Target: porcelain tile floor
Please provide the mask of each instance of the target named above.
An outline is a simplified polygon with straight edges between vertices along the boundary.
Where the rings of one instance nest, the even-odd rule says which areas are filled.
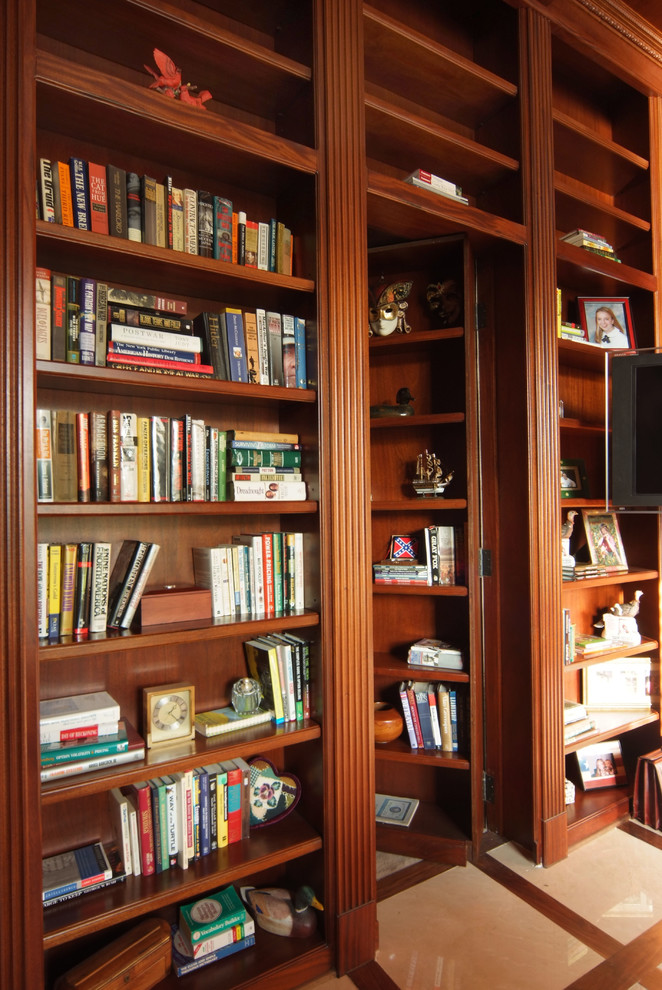
[[[662,836],[632,822],[632,833],[615,826],[572,849],[567,859],[549,868],[536,867],[514,844],[497,847],[477,865],[453,868],[378,903],[380,946],[375,961],[400,990],[561,990],[577,983],[576,990],[662,990],[662,944]],[[306,986],[306,990],[354,990],[354,982],[348,977],[327,977]]]

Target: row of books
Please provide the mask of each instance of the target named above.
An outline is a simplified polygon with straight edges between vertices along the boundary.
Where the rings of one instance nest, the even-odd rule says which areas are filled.
[[[450,199],[466,204],[468,203],[468,199],[463,193],[461,187],[449,180],[440,177],[423,169],[418,168],[408,175],[404,181],[409,184],[425,189]]]
[[[399,689],[400,700],[410,745],[414,749],[438,749],[449,752],[456,752],[467,747],[467,726],[465,708],[466,696],[452,683],[417,681],[410,680],[401,682]]]
[[[290,457],[249,457],[256,449],[249,444],[269,442],[266,438],[298,435],[224,430],[188,413],[180,417],[138,414],[121,410],[78,412],[68,409],[38,409],[36,414],[35,441],[37,496],[39,502],[212,502],[230,500],[306,499],[307,489],[301,473],[301,452],[297,444],[288,443]],[[272,466],[262,462],[291,460],[289,465]]]
[[[125,880],[127,873],[118,848],[113,842],[105,844],[98,841],[77,848],[42,858],[42,898],[44,907],[52,906],[77,897],[84,893],[92,892]]]
[[[579,702],[564,700],[564,742],[566,745],[578,739],[595,731],[596,723],[589,713],[585,706]]]
[[[263,270],[291,275],[293,242],[290,228],[274,218],[264,221],[248,220],[245,211],[237,211],[230,199],[202,190],[175,187],[169,175],[161,183],[151,176],[138,174],[111,164],[105,166],[72,156],[67,162],[40,157],[37,196],[37,217],[46,221]]]
[[[302,610],[305,606],[305,567],[302,532],[272,532],[234,534],[231,543],[193,548],[193,565],[196,585],[211,590],[212,618],[248,615],[265,615],[269,616]]]
[[[124,540],[111,568],[112,545],[107,542],[88,542],[59,544],[37,543],[38,637],[53,642],[70,637],[79,641],[88,639],[91,634],[105,633],[107,629],[129,629],[135,619],[140,601],[160,548],[158,544],[135,540]]]
[[[395,584],[437,586],[461,584],[465,583],[464,548],[464,530],[462,526],[434,525],[425,527],[419,534],[391,537],[388,559],[373,564],[373,576],[375,584]]]
[[[617,574],[627,573],[628,569],[627,565],[611,565],[575,562],[571,557],[568,558],[564,557],[562,567],[562,577],[564,581],[577,581],[610,576]]]
[[[311,642],[290,633],[260,636],[244,642],[244,649],[249,673],[260,684],[263,700],[263,706],[272,712],[276,723],[298,721],[311,717]]]
[[[123,370],[169,373],[246,383],[299,388],[307,388],[306,341],[306,321],[299,316],[273,311],[222,306],[217,312],[202,312],[191,319],[187,314],[188,306],[185,301],[136,292],[87,277],[65,274],[41,267],[36,270],[35,346],[37,359],[91,366],[110,366]]]

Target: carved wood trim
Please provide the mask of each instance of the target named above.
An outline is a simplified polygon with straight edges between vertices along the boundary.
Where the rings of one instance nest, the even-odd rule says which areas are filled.
[[[356,0],[321,0],[317,7],[316,54],[316,87],[318,132],[320,136],[319,237],[320,380],[324,383],[320,412],[322,516],[322,568],[325,687],[325,727],[327,816],[332,820],[330,835],[336,900],[338,970],[340,974],[372,959],[376,946],[376,854],[374,812],[374,749],[371,713],[372,681],[371,591],[366,563],[370,556],[368,411],[367,374],[367,278],[362,5]],[[345,919],[362,910],[364,919],[350,939]]]
[[[562,725],[558,714],[562,709],[562,674],[558,658],[562,655],[560,553],[553,553],[560,536],[558,529],[558,484],[559,456],[557,366],[555,327],[556,317],[556,267],[555,263],[553,145],[551,70],[551,32],[549,22],[531,9],[520,14],[522,75],[527,77],[523,105],[525,136],[523,143],[523,170],[530,236],[526,259],[527,266],[529,339],[529,434],[532,439],[529,513],[531,526],[530,563],[531,585],[531,633],[533,664],[532,695],[534,736],[533,740],[534,796],[534,840],[541,846],[546,833],[546,823],[564,813],[564,771]]]
[[[3,386],[1,420],[4,440],[0,445],[0,472],[5,484],[0,537],[2,564],[0,571],[0,600],[2,640],[0,699],[2,715],[0,777],[3,792],[12,798],[3,802],[0,814],[0,845],[2,850],[0,943],[9,949],[0,955],[0,985],[40,987],[42,979],[41,940],[42,921],[41,880],[40,787],[38,777],[38,678],[36,642],[34,533],[32,345],[34,300],[34,246],[31,234],[34,215],[34,106],[33,61],[35,18],[33,3],[10,0],[2,6],[2,82],[5,95],[0,112],[0,140],[4,150],[0,175],[0,234],[3,260],[0,281],[0,306],[3,346],[0,352]]]

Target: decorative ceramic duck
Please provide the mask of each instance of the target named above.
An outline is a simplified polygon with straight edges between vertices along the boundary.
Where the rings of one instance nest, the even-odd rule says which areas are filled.
[[[316,897],[311,887],[307,886],[299,887],[294,893],[284,888],[257,888],[248,886],[240,888],[241,897],[252,911],[259,927],[275,935],[294,937],[307,937],[316,929],[317,921],[313,908],[322,911],[323,907]]]

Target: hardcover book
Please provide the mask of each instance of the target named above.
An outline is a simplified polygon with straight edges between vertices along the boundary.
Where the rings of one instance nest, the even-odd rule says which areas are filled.
[[[42,860],[42,895],[44,902],[60,895],[111,879],[112,871],[103,846],[100,842],[95,842],[71,851],[48,857]]]
[[[51,316],[52,312],[51,295],[51,273],[50,269],[39,267],[36,270],[35,323],[35,356],[37,360],[50,360],[52,351],[51,334]]]
[[[53,273],[51,280],[51,356],[53,361],[66,362],[67,311],[67,277],[60,273]]]
[[[79,229],[90,230],[89,180],[87,162],[79,158],[71,157],[69,162],[75,226]]]
[[[195,714],[195,725],[196,731],[207,737],[224,734],[244,728],[270,722],[273,716],[271,711],[260,708],[253,712],[245,714],[238,713],[232,706],[226,706],[221,708]]]
[[[126,170],[108,163],[106,167],[106,174],[108,205],[108,233],[112,236],[128,239],[127,195]]]
[[[141,183],[140,177],[137,173],[131,172],[127,172],[126,177],[127,201],[127,231],[128,239],[135,242],[142,242],[142,206]]]
[[[226,198],[214,196],[214,236],[213,257],[219,260],[230,263],[232,262],[232,202]]]
[[[69,166],[66,162],[58,161],[57,166],[60,198],[61,220],[62,225],[69,227],[75,227],[71,183],[71,175]]]
[[[80,364],[94,367],[95,362],[96,342],[96,283],[93,279],[82,277],[80,281],[80,311],[79,334]]]
[[[107,622],[110,572],[111,544],[107,542],[97,542],[93,544],[90,611],[90,633],[105,633]]]
[[[207,191],[198,191],[197,213],[198,223],[198,255],[210,258],[214,256],[214,203],[212,195]]]
[[[104,234],[109,234],[107,182],[106,177],[106,168],[93,162],[88,162],[90,213],[90,227],[93,232]]]
[[[54,489],[52,443],[52,422],[50,409],[37,409],[35,423],[35,447],[37,482],[37,498],[39,502],[54,502]]]

